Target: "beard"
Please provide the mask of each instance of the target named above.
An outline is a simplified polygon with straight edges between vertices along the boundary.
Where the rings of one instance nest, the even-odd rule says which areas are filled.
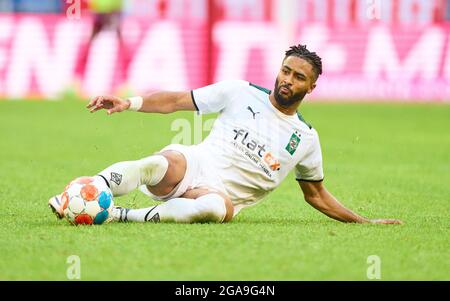
[[[289,107],[299,102],[301,102],[307,93],[306,91],[301,91],[294,94],[291,89],[287,86],[280,86],[279,83],[278,79],[276,79],[274,95],[276,101],[278,105],[285,108]],[[280,89],[283,87],[287,88],[290,91],[288,95],[280,93]]]

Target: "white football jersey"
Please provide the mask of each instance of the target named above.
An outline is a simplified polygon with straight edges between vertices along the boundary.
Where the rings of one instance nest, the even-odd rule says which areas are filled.
[[[321,150],[317,132],[301,119],[301,115],[287,115],[281,112],[273,106],[269,99],[270,91],[242,80],[231,80],[221,82],[192,91],[192,95],[196,108],[200,114],[204,114],[218,112],[219,114],[209,135],[198,147],[208,167],[214,170],[224,185],[226,192],[232,200],[237,211],[245,207],[256,203],[277,187],[293,168],[298,180],[319,181],[323,180],[322,157]]]

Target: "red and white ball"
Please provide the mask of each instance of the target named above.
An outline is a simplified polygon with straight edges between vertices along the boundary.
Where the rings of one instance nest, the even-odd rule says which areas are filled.
[[[108,218],[114,205],[111,191],[102,178],[96,177],[81,177],[74,180],[66,186],[61,198],[61,202],[63,207],[64,216],[74,225],[85,224],[103,224]]]

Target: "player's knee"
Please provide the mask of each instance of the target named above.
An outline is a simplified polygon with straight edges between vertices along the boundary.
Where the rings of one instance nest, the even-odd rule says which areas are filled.
[[[148,190],[153,194],[160,196],[169,194],[181,181],[184,177],[186,170],[186,160],[182,154],[178,152],[174,151],[165,151],[156,155],[163,157],[167,162],[167,166],[164,175],[160,181],[155,185],[147,185]]]
[[[142,183],[146,183],[150,186],[154,186],[161,182],[165,176],[167,172],[169,163],[165,157],[161,155],[156,155],[145,158],[138,161],[138,164],[140,168],[140,174]]]
[[[168,167],[167,172],[163,180],[171,184],[176,185],[184,178],[186,171],[187,167],[187,163],[184,155],[176,151],[165,151],[160,154],[167,159],[168,163]]]
[[[214,196],[214,195],[218,196],[217,201],[219,210],[221,210],[219,214],[217,214],[222,216],[221,222],[227,222],[231,221],[234,215],[234,207],[230,198],[225,194],[221,192],[212,190],[207,188],[195,188],[197,189],[192,189],[185,192],[181,198],[198,199],[204,196]]]
[[[231,201],[229,197],[222,193],[218,192],[213,192],[203,195],[196,199],[199,216],[202,222],[229,222],[233,218],[234,208]]]

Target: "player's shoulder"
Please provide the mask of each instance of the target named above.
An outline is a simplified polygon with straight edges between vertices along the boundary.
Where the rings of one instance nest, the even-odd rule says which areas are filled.
[[[303,128],[308,129],[312,132],[314,132],[315,131],[313,127],[310,123],[306,121],[302,114],[301,114],[298,110],[296,114],[298,119]]]
[[[247,87],[252,90],[257,90],[261,92],[262,93],[269,95],[271,94],[271,90],[268,89],[263,87],[250,82],[247,82]]]
[[[317,131],[310,122],[306,121],[302,114],[301,113],[297,111],[298,125],[302,131],[312,137],[317,138],[318,138],[318,133]]]

